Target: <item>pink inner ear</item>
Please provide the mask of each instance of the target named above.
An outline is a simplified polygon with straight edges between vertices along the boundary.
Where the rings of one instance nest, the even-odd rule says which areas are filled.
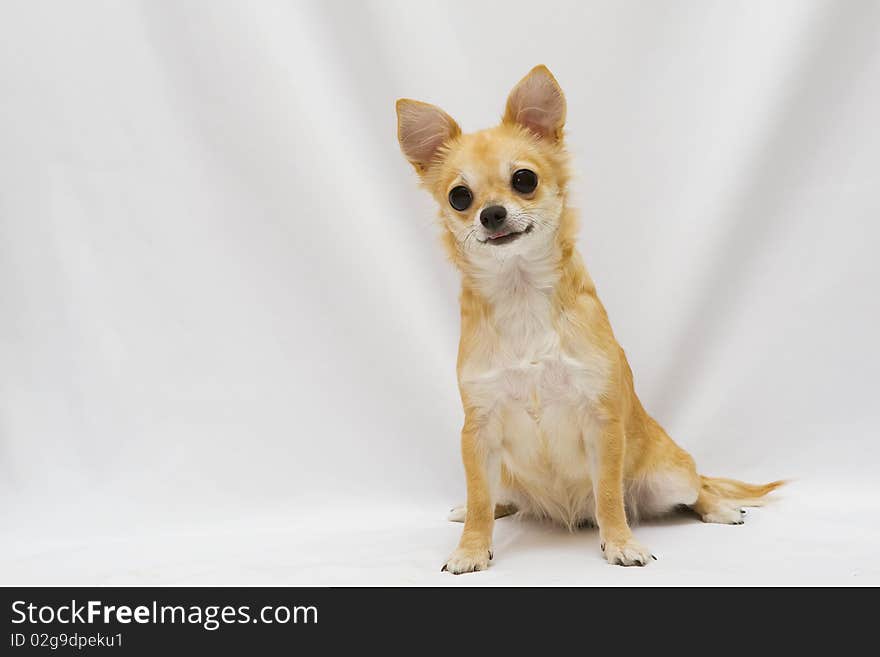
[[[533,131],[542,136],[556,136],[557,132],[562,128],[565,116],[565,103],[561,92],[552,80],[543,75],[538,74],[529,77],[520,83],[512,93],[509,100],[507,118]]]
[[[422,105],[407,108],[400,113],[400,137],[401,145],[407,157],[413,162],[423,166],[431,162],[437,151],[448,138],[454,134],[455,125],[447,115],[437,108]]]
[[[553,132],[555,123],[553,117],[544,109],[540,107],[526,107],[518,110],[515,118],[516,122],[542,135],[548,135]]]

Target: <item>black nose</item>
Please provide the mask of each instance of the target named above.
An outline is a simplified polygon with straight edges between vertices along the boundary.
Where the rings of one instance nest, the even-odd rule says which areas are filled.
[[[483,209],[480,214],[480,220],[483,226],[489,230],[496,230],[503,224],[507,214],[506,209],[502,206],[495,205]]]

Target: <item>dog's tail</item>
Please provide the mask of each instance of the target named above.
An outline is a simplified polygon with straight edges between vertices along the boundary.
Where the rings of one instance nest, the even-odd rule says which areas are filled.
[[[779,480],[761,485],[745,483],[734,479],[709,477],[700,475],[702,491],[737,506],[760,506],[764,504],[766,495],[787,483],[787,480]]]

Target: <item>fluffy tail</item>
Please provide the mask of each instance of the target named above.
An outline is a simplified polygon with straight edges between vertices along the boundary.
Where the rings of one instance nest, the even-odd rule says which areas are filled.
[[[737,506],[762,506],[765,502],[764,496],[787,483],[784,479],[761,485],[750,484],[727,478],[714,478],[700,475],[703,492]]]

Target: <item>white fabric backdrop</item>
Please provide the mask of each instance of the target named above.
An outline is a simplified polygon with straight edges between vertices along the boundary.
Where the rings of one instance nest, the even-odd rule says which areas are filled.
[[[0,583],[428,583],[880,583],[877,472],[880,167],[880,2],[744,2],[373,2],[5,2],[0,9],[0,517]],[[705,526],[687,517],[637,530],[662,559],[639,572],[604,566],[592,531],[572,535],[534,522],[500,521],[491,571],[457,579],[438,572],[459,531],[444,515],[465,494],[457,447],[461,418],[454,373],[457,334],[457,276],[441,254],[432,204],[397,149],[393,103],[401,95],[438,103],[470,131],[496,122],[510,87],[536,63],[547,63],[568,94],[569,142],[577,173],[571,194],[582,211],[581,248],[634,370],[641,399],[707,473],[751,479],[796,478],[778,504],[751,513],[744,527]]]

